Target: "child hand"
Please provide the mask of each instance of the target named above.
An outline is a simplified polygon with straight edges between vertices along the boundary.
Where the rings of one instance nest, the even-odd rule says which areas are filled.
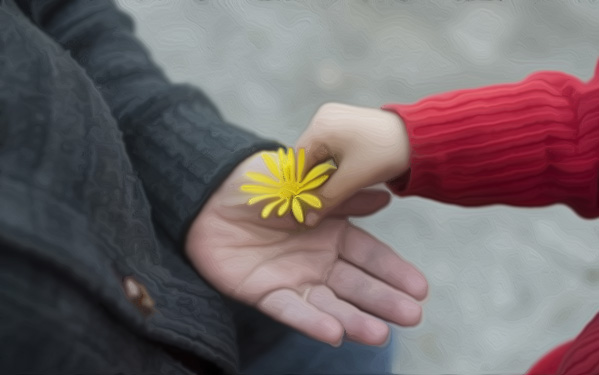
[[[316,113],[307,129],[297,142],[296,149],[304,148],[306,153],[306,171],[321,162],[333,158],[338,168],[320,190],[318,194],[323,200],[325,209],[318,213],[312,212],[306,217],[306,224],[315,225],[331,209],[363,188],[379,183],[385,182],[399,176],[408,170],[409,166],[410,147],[408,137],[403,122],[396,114],[379,109],[359,107],[334,103],[329,103],[322,106]]]

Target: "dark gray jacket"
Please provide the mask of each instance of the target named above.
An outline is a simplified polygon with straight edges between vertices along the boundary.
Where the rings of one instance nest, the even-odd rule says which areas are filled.
[[[258,150],[278,147],[225,122],[211,102],[197,89],[184,85],[172,85],[150,59],[146,51],[132,34],[132,22],[109,1],[59,0],[24,1],[0,0],[0,372],[182,373],[187,371],[214,373],[213,364],[227,372],[236,372],[239,339],[228,303],[198,276],[181,251],[187,227],[211,194],[239,162]],[[122,281],[129,280],[145,290],[143,300],[127,298]]]

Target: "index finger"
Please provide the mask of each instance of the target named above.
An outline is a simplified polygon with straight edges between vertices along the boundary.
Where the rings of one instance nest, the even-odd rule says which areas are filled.
[[[300,149],[304,149],[305,155],[305,159],[304,170],[301,172],[305,175],[306,172],[310,170],[318,164],[326,162],[332,159],[338,167],[341,158],[341,154],[333,149],[332,145],[328,144],[317,137],[312,135],[309,128],[300,138],[297,142],[295,149],[299,152]]]

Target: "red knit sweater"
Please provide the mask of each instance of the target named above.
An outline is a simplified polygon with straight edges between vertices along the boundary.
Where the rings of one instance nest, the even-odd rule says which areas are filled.
[[[562,203],[569,206],[586,219],[599,217],[599,63],[594,78],[587,84],[572,76],[557,72],[542,72],[534,74],[521,82],[452,92],[432,96],[412,105],[388,105],[382,108],[395,112],[403,119],[408,132],[411,148],[410,172],[389,183],[392,190],[400,196],[416,195],[463,206],[502,204],[531,207]],[[532,368],[528,374],[586,374],[599,373],[599,314],[573,342],[565,344],[550,353]]]

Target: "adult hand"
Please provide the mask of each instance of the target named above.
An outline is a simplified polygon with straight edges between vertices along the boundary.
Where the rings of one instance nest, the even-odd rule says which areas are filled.
[[[378,183],[386,182],[405,173],[409,169],[410,146],[406,130],[402,121],[396,114],[380,109],[359,107],[334,103],[329,103],[322,106],[314,116],[309,126],[297,142],[296,149],[305,148],[307,170],[317,164],[332,158],[336,162],[338,169],[320,190],[318,194],[322,198],[325,209],[319,214],[313,212],[306,219],[307,225],[314,225],[327,215],[327,208],[333,208],[360,190]]]
[[[244,175],[247,171],[269,173],[260,156],[256,154],[239,165],[209,200],[191,226],[186,242],[186,253],[201,275],[222,293],[255,307],[273,318],[290,326],[315,339],[338,346],[344,337],[366,344],[379,345],[386,341],[390,330],[383,320],[405,326],[417,325],[421,318],[421,307],[418,301],[424,299],[427,293],[427,281],[418,270],[400,257],[390,248],[348,221],[349,216],[369,215],[387,205],[390,198],[388,192],[367,190],[358,192],[330,211],[316,227],[308,227],[297,222],[292,215],[262,219],[260,213],[263,204],[247,205],[248,196],[240,191],[240,186],[249,181]]]

